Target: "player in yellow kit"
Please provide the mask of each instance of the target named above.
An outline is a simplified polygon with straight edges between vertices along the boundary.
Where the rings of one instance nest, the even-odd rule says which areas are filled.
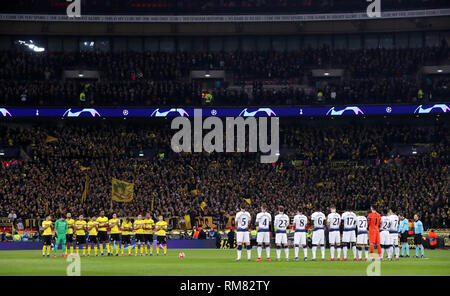
[[[52,227],[53,223],[51,220],[51,216],[47,216],[45,221],[42,222],[42,228],[43,232],[42,235],[44,243],[44,245],[42,251],[42,256],[45,257],[45,252],[47,252],[47,257],[50,257],[50,253],[52,240]]]
[[[114,242],[115,240],[116,248],[116,256],[118,256],[119,252],[119,243],[121,239],[120,238],[120,234],[121,232],[119,228],[120,226],[120,219],[117,219],[117,215],[113,213],[113,218],[109,220],[110,232],[110,247],[111,255],[112,257],[113,249]]]
[[[90,218],[92,219],[87,223],[87,230],[89,235],[88,250],[88,255],[86,256],[90,256],[91,250],[91,243],[94,247],[94,252],[95,256],[98,256],[97,241],[98,227],[98,223],[95,216],[94,216]]]
[[[148,255],[148,244],[150,244],[150,256],[153,256],[153,229],[155,224],[154,223],[153,219],[151,219],[151,217],[150,213],[146,213],[146,216],[143,223],[144,223],[144,252],[147,257]]]
[[[76,254],[79,255],[79,249],[80,245],[82,245],[83,251],[83,256],[86,256],[86,222],[83,215],[80,215],[78,220],[75,222],[76,244],[77,242],[76,249]]]
[[[135,237],[135,256],[139,255],[138,254],[138,250],[140,249],[140,255],[143,256],[143,251],[145,242],[144,233],[144,220],[142,219],[142,215],[138,215],[137,220],[134,221],[134,228],[136,232]]]
[[[108,255],[109,257],[110,255],[110,248],[107,230],[108,224],[108,219],[105,215],[105,213],[103,209],[101,212],[100,210],[100,214],[96,221],[98,224],[98,230],[97,239],[98,237],[100,251],[102,256],[104,255],[103,248],[103,243],[105,243]]]
[[[158,257],[159,253],[160,245],[163,245],[164,255],[165,257],[167,254],[167,239],[166,234],[167,226],[167,222],[164,221],[162,215],[158,216],[158,221],[155,226],[156,233],[157,237],[157,245],[156,252]]]
[[[127,244],[128,252],[128,256],[131,256],[131,233],[133,229],[133,224],[130,220],[129,218],[125,218],[121,226],[122,230],[121,249],[121,256],[124,256],[124,245]]]
[[[66,216],[66,220],[68,223],[68,228],[69,232],[66,236],[67,243],[66,246],[65,254],[68,254],[68,248],[70,248],[70,256],[73,256],[73,252],[74,248],[73,243],[74,243],[73,239],[74,235],[74,228],[75,220],[71,218],[71,213],[67,213]]]

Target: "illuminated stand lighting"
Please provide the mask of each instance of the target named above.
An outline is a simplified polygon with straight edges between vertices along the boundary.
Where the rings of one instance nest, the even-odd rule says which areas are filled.
[[[36,46],[32,40],[31,41],[30,39],[28,44],[26,41],[19,40],[18,43],[27,47],[31,50],[35,52],[44,52],[45,50],[45,48]]]

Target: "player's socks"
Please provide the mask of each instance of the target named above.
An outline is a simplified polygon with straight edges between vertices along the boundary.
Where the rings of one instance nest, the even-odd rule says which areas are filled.
[[[357,257],[357,254],[356,245],[353,245],[352,247],[352,251],[354,259],[358,258]]]
[[[276,249],[277,259],[280,259],[281,253],[281,247],[277,246]]]
[[[421,255],[424,256],[424,247],[422,246],[420,247],[421,251]]]
[[[159,255],[159,248],[160,250],[159,245],[157,245],[156,250],[156,254]]]
[[[399,258],[400,253],[400,249],[398,245],[396,245],[395,248],[395,257],[398,258]]]
[[[147,244],[144,244],[143,248],[144,246],[144,251],[146,255],[148,252],[148,248]]]
[[[330,255],[331,259],[334,259],[335,247],[334,246],[330,246]]]
[[[140,246],[140,254],[142,255],[144,252],[144,244],[141,243]]]
[[[270,258],[270,247],[266,247],[266,254],[267,258],[271,259]]]
[[[315,259],[316,258],[316,254],[317,246],[313,245],[312,248],[312,254],[313,258],[311,259]]]
[[[108,255],[110,253],[112,253],[113,249],[112,251],[112,246],[110,246],[108,242],[106,243],[105,243]]]
[[[237,248],[237,260],[240,260],[241,259],[242,245],[239,245]],[[159,252],[159,248],[157,245],[157,253]]]
[[[49,255],[51,250],[51,245],[47,246],[47,255]]]
[[[408,244],[405,244],[406,251],[408,258],[410,254],[409,253],[410,249]]]
[[[304,255],[305,258],[307,258],[307,247],[305,247],[307,246],[303,247]]]
[[[341,247],[339,246],[337,246],[337,257],[339,261],[341,257]]]
[[[295,258],[298,258],[299,248],[299,246],[295,246],[294,250]]]
[[[45,245],[44,245],[42,250],[42,254],[45,255],[46,250],[47,246]]]
[[[91,253],[91,247],[92,246],[88,245],[88,250],[87,251],[89,257]]]
[[[321,245],[321,247],[322,259],[326,258],[325,257],[325,245]]]
[[[150,242],[150,254],[153,254],[153,242]]]
[[[97,245],[94,245],[94,255],[97,256],[98,254],[98,250]]]
[[[66,245],[65,252],[66,254],[68,250]]]
[[[164,254],[165,256],[167,253],[167,247],[165,244],[163,248]],[[250,247],[250,251],[251,251],[251,247],[249,246]]]
[[[385,247],[386,249],[385,245],[381,245],[380,248],[381,246],[381,256],[380,254],[381,259],[383,259],[385,250]]]
[[[368,259],[369,257],[369,247],[365,246],[367,247],[364,247],[365,253],[365,258]]]
[[[418,257],[419,253],[419,248],[420,247],[416,246],[416,257]]]
[[[374,246],[372,243],[370,246],[370,252],[372,259],[374,256]]]
[[[344,252],[343,257],[345,259],[347,259],[348,247],[345,245],[343,248],[343,254]]]
[[[131,255],[131,248],[129,244],[128,245],[128,255]]]
[[[262,248],[262,246],[258,245],[257,250],[258,259],[259,258],[261,258]]]
[[[76,249],[76,254],[79,255],[79,247],[77,244]]]
[[[103,244],[102,243],[98,244],[101,246],[99,246],[100,250],[100,253],[103,254]]]
[[[390,245],[389,248],[389,257],[390,259],[393,258],[394,249],[393,245]]]
[[[283,248],[285,249],[285,254],[287,260],[289,257],[289,248],[287,247]]]
[[[362,259],[362,247],[357,247],[358,251],[358,258],[361,259]]]
[[[378,253],[380,257],[381,255],[382,249],[380,244],[378,244],[377,247]]]
[[[86,253],[86,247],[87,246],[83,245],[83,257]]]
[[[70,253],[73,254],[74,250],[74,249],[73,245],[70,245]]]

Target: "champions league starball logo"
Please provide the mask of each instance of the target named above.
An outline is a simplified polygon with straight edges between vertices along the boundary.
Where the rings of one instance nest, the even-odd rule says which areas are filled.
[[[97,110],[88,108],[85,108],[80,111],[74,112],[72,112],[72,109],[69,109],[64,112],[63,117],[76,117],[85,116],[89,116],[88,114],[90,114],[90,116],[95,117],[97,116],[99,117],[101,116],[99,112]]]
[[[160,109],[158,108],[152,112],[151,117],[163,117],[174,116],[189,117],[189,115],[184,109],[180,108],[174,108],[170,109],[167,111],[160,111]]]
[[[351,107],[346,107],[341,110],[336,110],[335,107],[333,107],[325,114],[327,115],[336,116],[340,116],[347,112],[348,113],[357,115],[360,114],[364,114],[364,113],[359,107],[355,106],[349,106]]]
[[[441,112],[444,113],[450,111],[450,107],[448,105],[444,104],[435,104],[428,108],[423,108],[423,105],[420,105],[415,109],[414,113],[417,114],[439,113]]]
[[[247,107],[240,112],[239,116],[245,117],[256,116],[264,116],[265,113],[265,116],[276,116],[276,114],[272,109],[268,108],[260,108],[254,111],[250,112],[249,112]],[[261,113],[263,114],[260,114]]]
[[[0,108],[0,114],[4,117],[8,116],[12,116],[10,112],[6,109],[4,108]]]

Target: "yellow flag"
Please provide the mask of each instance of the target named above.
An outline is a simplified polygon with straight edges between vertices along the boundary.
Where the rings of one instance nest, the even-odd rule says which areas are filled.
[[[58,141],[58,138],[50,136],[47,136],[45,140],[45,143],[48,143]]]
[[[249,198],[244,198],[245,201],[249,204],[251,204],[251,199]]]
[[[191,223],[190,215],[185,215],[184,217],[185,221],[185,225],[187,229],[191,229],[192,228]]]
[[[113,178],[112,181],[112,200],[116,201],[117,202],[129,202],[133,200],[134,192],[134,183],[131,183]]]
[[[204,201],[200,204],[200,207],[203,211],[204,209],[207,205]]]
[[[88,175],[86,175],[86,177],[84,189],[82,196],[82,202],[85,202],[88,194],[89,188],[89,184],[90,180]]]
[[[90,170],[90,167],[80,166],[80,169],[81,171]]]

